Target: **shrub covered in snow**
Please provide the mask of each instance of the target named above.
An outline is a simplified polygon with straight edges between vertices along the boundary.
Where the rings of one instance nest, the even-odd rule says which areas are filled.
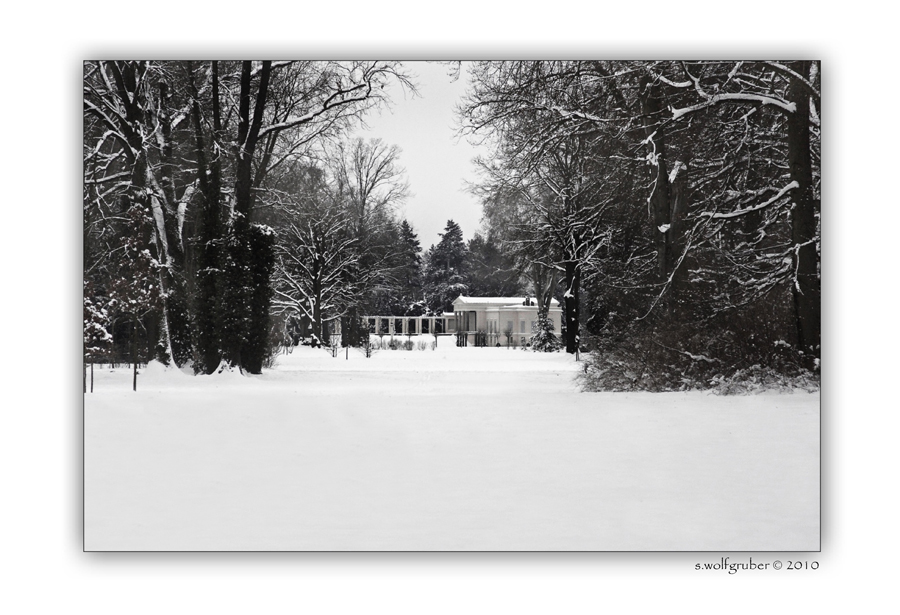
[[[587,391],[668,391],[709,390],[722,395],[755,393],[770,390],[788,391],[793,390],[816,391],[819,386],[819,374],[803,368],[802,353],[783,340],[754,340],[729,330],[711,332],[709,328],[680,325],[653,328],[634,325],[615,333],[608,332],[592,339],[592,351],[586,358],[580,380],[583,389]]]
[[[85,281],[83,299],[83,352],[86,361],[92,361],[105,355],[112,343],[112,337],[109,331],[111,324],[110,318],[107,310],[100,299],[91,297],[92,291],[91,285]]]
[[[562,343],[558,337],[554,334],[554,325],[552,320],[544,313],[540,313],[533,326],[533,334],[530,340],[531,349],[537,352],[554,352],[559,351],[562,347]]]
[[[754,365],[748,368],[738,370],[729,376],[714,376],[710,381],[714,393],[723,395],[756,393],[771,390],[790,392],[797,389],[809,392],[819,391],[819,379],[818,375],[802,369],[790,374],[780,373],[772,368]]]

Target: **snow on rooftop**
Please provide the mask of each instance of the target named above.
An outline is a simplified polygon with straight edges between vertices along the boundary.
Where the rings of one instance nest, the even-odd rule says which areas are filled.
[[[461,295],[452,303],[456,304],[459,303],[468,305],[477,304],[484,304],[510,306],[514,305],[519,306],[525,302],[526,297],[470,297]],[[558,301],[552,298],[551,305],[558,305]],[[536,305],[537,300],[532,297],[531,299]]]

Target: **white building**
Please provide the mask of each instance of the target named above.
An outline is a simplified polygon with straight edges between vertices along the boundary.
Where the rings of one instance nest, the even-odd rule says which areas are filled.
[[[460,295],[453,303],[454,317],[449,332],[466,333],[465,337],[458,336],[464,345],[476,345],[476,334],[486,334],[485,342],[489,345],[526,345],[533,333],[533,328],[538,316],[538,303],[534,298],[520,297],[468,297]],[[555,335],[559,335],[561,330],[561,309],[557,300],[552,299],[548,315],[553,323]]]
[[[508,345],[523,346],[529,342],[538,316],[538,304],[534,298],[522,297],[468,297],[460,295],[453,303],[453,313],[444,313],[438,316],[403,317],[399,316],[364,316],[371,333],[385,335],[414,335],[423,334],[456,335],[458,345]],[[561,309],[557,300],[552,299],[548,314],[553,323],[555,335],[559,335],[561,331]],[[339,332],[339,326],[334,332]]]

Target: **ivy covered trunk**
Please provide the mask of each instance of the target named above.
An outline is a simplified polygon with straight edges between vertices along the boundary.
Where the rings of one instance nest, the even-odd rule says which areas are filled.
[[[251,290],[248,309],[248,325],[247,338],[242,354],[243,358],[242,367],[255,374],[261,373],[263,365],[270,352],[269,326],[272,291],[270,282],[275,262],[275,234],[270,228],[259,225],[252,225],[249,230],[250,261],[247,273]]]
[[[194,304],[194,325],[197,355],[196,371],[211,374],[221,362],[221,328],[220,300],[222,296],[223,227],[221,205],[221,157],[215,154],[208,160],[207,149],[210,145],[217,146],[217,136],[221,130],[218,89],[218,62],[212,62],[211,70],[212,84],[213,127],[211,136],[204,131],[198,91],[194,81],[193,63],[188,62],[188,78],[192,101],[191,113],[197,164],[197,175],[200,201],[197,234],[197,271],[196,294]]]
[[[258,140],[267,95],[271,62],[263,62],[252,118],[250,114],[252,62],[246,61],[242,65],[235,175],[234,214],[226,246],[225,264],[223,270],[223,307],[221,340],[223,356],[232,364],[253,373],[260,373],[268,352],[269,312],[271,297],[270,279],[274,266],[274,235],[270,228],[251,224],[254,199],[252,189],[253,156]]]
[[[267,227],[256,225],[236,225],[226,243],[226,254],[223,275],[224,285],[221,324],[221,341],[224,358],[232,364],[253,373],[260,373],[269,349],[269,311],[272,295],[270,280],[274,265],[274,233]]]

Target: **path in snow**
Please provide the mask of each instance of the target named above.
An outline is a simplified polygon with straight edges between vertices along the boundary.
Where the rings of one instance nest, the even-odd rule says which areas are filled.
[[[572,381],[578,366],[565,354],[544,355],[507,349],[456,348],[446,344],[435,351],[380,351],[371,360],[351,351],[349,360],[302,347],[261,377],[226,374],[199,378],[152,366],[139,376],[137,393],[131,392],[129,370],[97,370],[95,393],[85,395],[85,547],[90,550],[818,550],[819,546],[819,396],[804,393],[722,397],[701,393],[635,394],[578,392]]]

